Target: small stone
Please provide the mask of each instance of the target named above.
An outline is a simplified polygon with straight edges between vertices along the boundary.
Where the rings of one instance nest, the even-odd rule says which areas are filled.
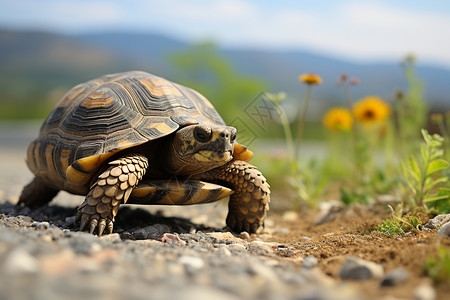
[[[282,220],[288,222],[294,222],[298,220],[298,214],[296,212],[292,211],[286,211],[282,216]]]
[[[115,243],[120,242],[121,240],[121,238],[119,234],[117,233],[113,233],[111,234],[103,235],[100,237],[101,241],[109,241]]]
[[[437,232],[438,237],[439,236],[443,236],[450,237],[450,222],[448,222],[442,226]]]
[[[382,279],[380,283],[381,286],[395,286],[406,281],[408,278],[408,274],[405,269],[398,268],[385,275]]]
[[[178,235],[169,233],[164,233],[164,234],[161,240],[164,243],[176,245],[182,247],[186,246],[186,242],[180,239]]]
[[[254,241],[250,243],[249,244],[249,251],[252,253],[259,255],[264,255],[271,254],[275,251],[274,250],[278,249],[278,244],[274,243],[269,243],[258,241]]]
[[[414,300],[434,300],[436,297],[436,292],[434,288],[428,283],[422,283],[415,289],[414,294]]]
[[[450,214],[440,214],[429,220],[428,221],[424,226],[426,228],[432,229],[436,229],[445,224],[449,222],[450,222]]]
[[[250,236],[248,232],[244,231],[239,234],[239,238],[244,239],[242,240],[246,240],[250,238]]]
[[[220,241],[228,241],[226,240],[233,241],[239,243],[243,243],[244,241],[240,238],[235,237],[231,232],[213,232],[205,234],[207,235],[207,236],[215,238],[219,240]]]
[[[318,215],[317,216],[316,221],[316,225],[319,225],[332,220],[336,217],[336,215],[342,208],[342,204],[340,201],[332,200],[327,202],[322,202],[320,205],[320,210]]]
[[[343,279],[347,279],[364,280],[372,278],[381,278],[384,272],[382,266],[373,262],[368,261],[355,257],[351,256],[347,257],[339,271],[339,276]]]
[[[199,258],[199,257],[184,255],[185,256],[181,256],[178,260],[178,264],[179,263],[185,266],[187,272],[192,273],[194,273],[204,267],[204,263],[203,259]]]
[[[246,247],[244,245],[237,243],[233,244],[228,245],[228,249],[232,251],[234,250],[241,251],[246,251]]]
[[[317,266],[318,264],[318,260],[315,256],[311,255],[308,256],[304,258],[306,259],[303,260],[302,267],[307,269],[311,269]]]
[[[307,236],[304,236],[300,239],[303,241],[310,241],[311,239],[311,238]]]
[[[11,273],[34,273],[38,272],[39,266],[37,259],[32,256],[26,251],[20,248],[18,248],[11,251],[7,256],[4,263],[3,268],[6,272]]]
[[[156,224],[148,226],[141,228],[133,232],[133,236],[137,239],[160,239],[163,235],[165,233],[170,232],[170,228],[166,225],[162,224]]]
[[[34,222],[32,223],[32,227],[34,227],[38,230],[45,230],[49,229],[50,225],[49,222],[43,221],[45,222]]]

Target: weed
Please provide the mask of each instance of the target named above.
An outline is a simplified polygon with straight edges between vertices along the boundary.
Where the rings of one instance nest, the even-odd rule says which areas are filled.
[[[426,275],[430,276],[435,282],[442,283],[450,283],[450,248],[445,247],[441,246],[437,248],[437,257],[431,257],[427,258],[423,266],[423,269]]]
[[[443,205],[450,209],[448,189],[439,189],[442,185],[448,181],[448,177],[440,175],[440,172],[448,168],[449,164],[443,157],[443,150],[441,149],[443,142],[443,138],[437,134],[431,135],[425,130],[421,130],[424,142],[421,146],[421,159],[419,160],[411,155],[408,161],[402,163],[402,167],[407,193],[406,200],[404,204],[405,206],[413,209],[419,207],[423,208],[428,212],[437,206]],[[443,200],[445,204],[438,203]]]
[[[422,224],[421,219],[416,215],[403,215],[402,210],[398,210],[395,212],[393,208],[389,204],[392,214],[392,218],[385,220],[383,220],[381,225],[378,226],[374,229],[382,233],[388,237],[391,237],[398,234],[403,235],[412,232],[417,232]]]

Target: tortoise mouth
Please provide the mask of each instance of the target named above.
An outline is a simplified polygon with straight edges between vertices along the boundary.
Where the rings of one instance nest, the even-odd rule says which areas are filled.
[[[194,156],[197,161],[204,162],[209,162],[213,161],[218,162],[227,162],[231,160],[233,156],[232,155],[232,151],[228,150],[221,151],[215,150],[200,150],[195,153],[194,152]]]

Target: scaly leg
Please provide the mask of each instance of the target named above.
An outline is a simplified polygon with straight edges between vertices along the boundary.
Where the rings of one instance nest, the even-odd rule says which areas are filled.
[[[23,205],[29,207],[33,209],[44,205],[51,201],[57,194],[60,191],[49,187],[36,177],[28,184],[24,187],[20,196],[18,203],[19,205]]]
[[[91,234],[97,229],[98,236],[101,236],[107,227],[107,233],[112,233],[114,219],[118,212],[119,206],[121,202],[126,203],[133,189],[143,177],[148,167],[148,161],[145,156],[138,154],[131,154],[113,161],[109,163],[110,166],[102,173],[100,174],[87,195],[85,200],[79,207],[77,213],[77,220],[81,220],[80,230],[83,230],[89,223],[89,230]]]
[[[196,175],[192,178],[213,182],[223,183],[231,188],[235,192],[230,196],[229,207],[229,212],[226,221],[227,224],[233,231],[238,232],[246,231],[250,233],[255,233],[258,228],[263,225],[266,212],[269,208],[270,196],[270,187],[262,173],[255,167],[244,161],[234,160],[225,165],[204,173]]]

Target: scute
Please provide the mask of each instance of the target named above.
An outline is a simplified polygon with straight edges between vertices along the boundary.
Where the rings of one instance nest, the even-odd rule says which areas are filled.
[[[29,146],[27,162],[32,172],[56,188],[79,194],[86,193],[90,180],[104,161],[119,151],[145,143],[173,133],[181,126],[189,124],[205,123],[221,125],[225,123],[209,101],[196,91],[151,74],[139,71],[134,71],[109,75],[78,85],[70,90],[60,101],[41,127],[40,136]],[[52,181],[55,177],[62,178],[59,182]]]

